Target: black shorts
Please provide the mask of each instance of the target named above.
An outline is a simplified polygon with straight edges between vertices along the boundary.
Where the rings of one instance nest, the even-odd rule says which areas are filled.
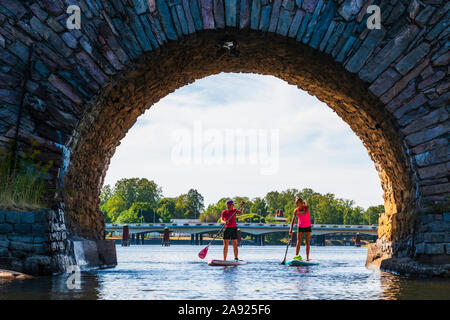
[[[298,227],[298,232],[311,232],[311,226],[303,228],[302,227]]]
[[[237,227],[233,227],[229,228],[225,228],[224,234],[223,235],[223,239],[226,240],[236,240],[238,238],[237,235]]]

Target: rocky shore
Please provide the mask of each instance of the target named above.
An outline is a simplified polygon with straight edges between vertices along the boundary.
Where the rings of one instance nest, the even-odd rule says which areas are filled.
[[[0,280],[21,280],[34,278],[32,276],[22,273],[15,271],[0,269]]]

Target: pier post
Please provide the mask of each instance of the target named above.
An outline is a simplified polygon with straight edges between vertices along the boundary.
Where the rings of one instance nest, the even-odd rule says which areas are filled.
[[[195,243],[195,235],[193,234],[191,234],[191,245],[194,245]]]

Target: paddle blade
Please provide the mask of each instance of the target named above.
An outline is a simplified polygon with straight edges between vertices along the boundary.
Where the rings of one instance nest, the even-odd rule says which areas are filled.
[[[198,255],[200,259],[204,259],[206,257],[208,250],[209,246],[206,247],[199,252]]]

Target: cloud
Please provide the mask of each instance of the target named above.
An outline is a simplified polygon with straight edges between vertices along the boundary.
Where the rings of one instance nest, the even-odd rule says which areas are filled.
[[[176,196],[195,187],[205,198],[205,204],[212,203],[225,196],[244,195],[251,197],[263,196],[270,191],[309,187],[321,193],[331,192],[337,196],[355,200],[356,204],[366,207],[383,203],[380,181],[372,161],[362,143],[345,122],[325,104],[303,91],[275,77],[250,74],[226,74],[223,73],[198,80],[191,84],[178,89],[155,104],[140,117],[116,150],[105,179],[105,184],[113,184],[119,179],[126,177],[145,177],[153,180],[162,187],[165,196]],[[193,135],[195,124],[200,122],[204,131],[213,130],[223,133],[227,130],[279,130],[279,169],[274,175],[261,175],[261,164],[208,165],[198,164],[175,165],[171,157],[174,146],[173,133],[182,129]]]

